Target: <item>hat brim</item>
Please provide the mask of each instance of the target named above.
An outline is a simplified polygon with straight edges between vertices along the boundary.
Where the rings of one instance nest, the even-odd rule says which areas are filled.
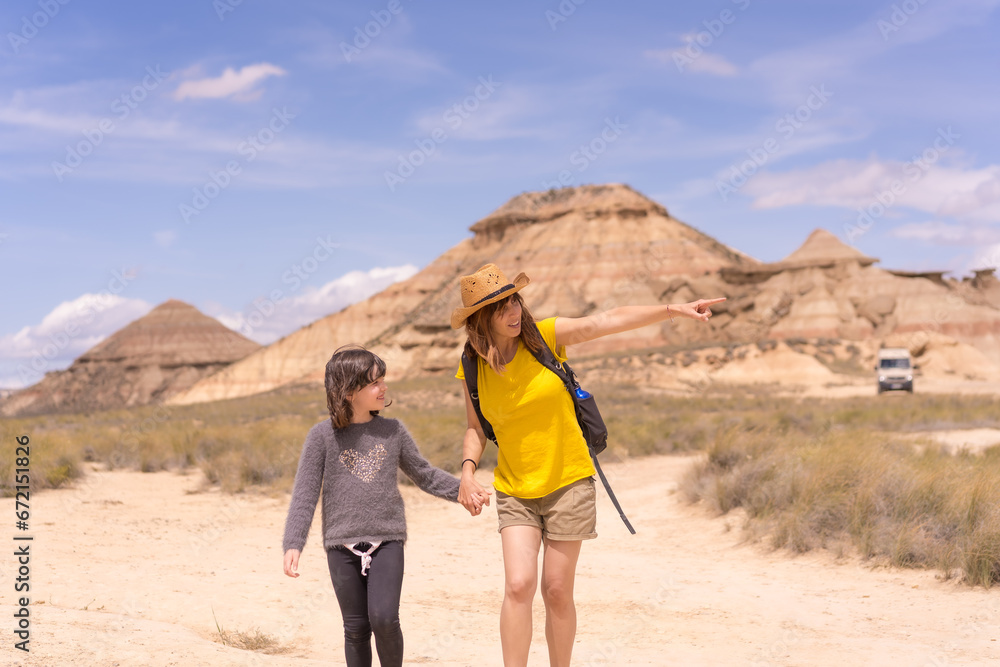
[[[468,317],[473,313],[487,305],[504,299],[519,291],[531,282],[523,271],[516,276],[511,284],[513,288],[506,289],[496,295],[473,306],[456,308],[451,315],[451,327],[454,329],[459,329],[463,327]]]

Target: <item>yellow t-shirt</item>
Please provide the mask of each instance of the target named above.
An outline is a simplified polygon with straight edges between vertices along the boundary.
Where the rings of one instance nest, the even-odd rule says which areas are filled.
[[[485,361],[479,360],[478,388],[483,415],[493,427],[499,444],[498,462],[495,472],[494,488],[506,494],[522,498],[539,498],[580,479],[596,474],[576,416],[572,400],[560,378],[537,361],[521,340],[517,351],[501,377]],[[560,362],[567,360],[564,347],[555,348],[555,317],[536,322],[544,341]],[[460,363],[456,378],[464,381],[465,375]]]

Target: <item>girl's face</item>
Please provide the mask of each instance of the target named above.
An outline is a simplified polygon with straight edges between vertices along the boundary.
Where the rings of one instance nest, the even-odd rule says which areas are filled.
[[[350,400],[353,411],[352,423],[363,423],[368,421],[372,418],[369,412],[384,410],[387,387],[383,375],[355,392],[351,395]]]
[[[519,336],[521,329],[521,316],[522,310],[520,301],[511,296],[502,302],[503,305],[494,313],[491,322],[495,336],[506,338],[513,338]]]

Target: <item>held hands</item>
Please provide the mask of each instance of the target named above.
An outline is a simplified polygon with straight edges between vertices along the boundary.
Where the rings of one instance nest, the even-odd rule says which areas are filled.
[[[295,549],[290,549],[285,552],[284,557],[283,569],[285,574],[290,577],[296,578],[300,576],[298,572],[297,572],[299,559],[301,552]]]
[[[458,498],[458,502],[466,508],[472,516],[478,516],[482,511],[483,506],[490,504],[490,497],[492,491],[484,488],[476,481],[471,472],[463,472],[461,480]]]
[[[712,315],[710,306],[726,300],[725,296],[720,298],[702,299],[683,304],[669,306],[669,310],[670,314],[689,318],[704,322],[708,320]]]

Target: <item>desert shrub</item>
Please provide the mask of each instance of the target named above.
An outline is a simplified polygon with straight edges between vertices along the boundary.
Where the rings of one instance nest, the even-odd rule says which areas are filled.
[[[708,448],[705,461],[694,467],[681,485],[689,501],[701,501],[722,514],[741,507],[746,513],[751,535],[767,535],[771,546],[798,552],[851,542],[865,558],[880,558],[895,566],[940,568],[948,577],[955,566],[961,567],[968,582],[988,586],[1000,580],[1000,456],[953,456],[926,445],[920,453],[909,443],[896,442],[887,436],[866,429],[833,428],[804,440],[793,434],[736,428],[727,431]]]
[[[3,453],[0,457],[0,497],[10,497],[16,494],[18,469],[26,469],[18,464],[17,443],[16,438],[28,436],[28,493],[50,488],[59,488],[82,476],[82,451],[69,432],[61,427],[45,435],[40,435],[31,420],[0,420],[0,434],[3,444]]]
[[[969,581],[987,586],[1000,581],[997,565],[1000,560],[1000,451],[987,451],[983,456],[949,456],[927,442],[921,452],[885,433],[1000,425],[1000,400],[994,397],[925,395],[837,399],[790,399],[767,394],[725,393],[708,386],[697,396],[667,396],[645,393],[632,386],[587,386],[597,397],[611,434],[606,458],[705,450],[706,456],[681,486],[684,493],[721,513],[744,509],[750,535],[765,535],[773,546],[796,551],[853,544],[862,555],[905,566],[938,567],[947,575],[959,567]],[[76,415],[64,414],[0,421],[6,447],[0,459],[0,494],[13,495],[13,438],[27,433],[31,439],[31,487],[35,490],[70,484],[88,462],[114,468],[150,471],[199,467],[209,482],[227,491],[290,490],[304,438],[312,425],[328,417],[321,387],[288,387],[263,395],[189,406],[153,406]],[[424,455],[437,466],[457,473],[467,419],[457,383],[451,376],[408,380],[391,385],[394,403],[384,414],[405,422]],[[495,465],[497,448],[488,443],[480,467]]]

